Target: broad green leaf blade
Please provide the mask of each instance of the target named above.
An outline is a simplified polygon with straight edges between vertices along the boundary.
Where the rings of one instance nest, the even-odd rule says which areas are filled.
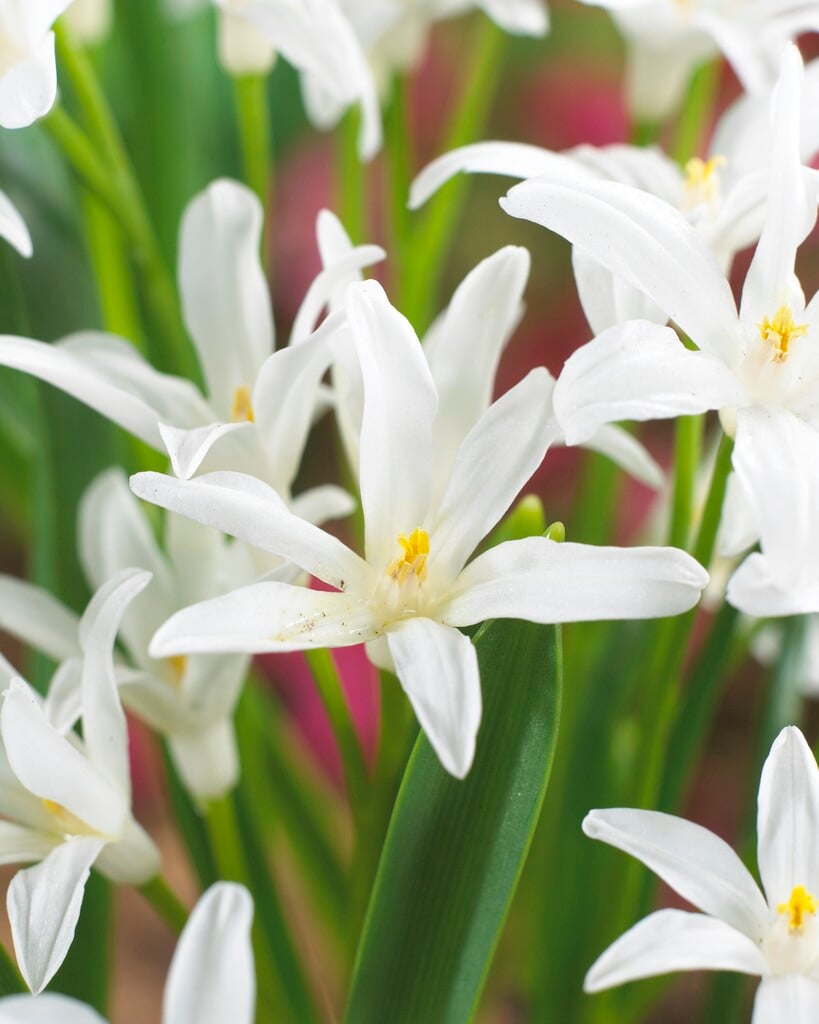
[[[477,642],[484,698],[484,711],[475,760],[467,779],[461,782],[446,774],[424,736],[420,737],[413,752],[394,809],[359,948],[346,1017],[347,1024],[416,1024],[420,1021],[459,1024],[469,1021],[474,1013],[529,846],[546,791],[556,743],[561,699],[561,652],[559,629],[504,619],[478,632]]]

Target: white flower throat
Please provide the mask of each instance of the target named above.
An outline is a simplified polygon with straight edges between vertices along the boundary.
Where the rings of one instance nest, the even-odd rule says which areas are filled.
[[[777,915],[764,942],[764,951],[774,973],[779,974],[799,973],[805,974],[810,972],[819,959],[819,923],[816,918],[819,906],[814,895],[801,885],[797,885],[793,889],[788,900],[776,906]]]
[[[417,526],[409,535],[399,534],[397,541],[400,552],[389,565],[385,575],[378,587],[377,596],[396,616],[410,615],[417,612],[423,598],[423,588],[428,572],[427,564],[430,551],[430,542],[428,532]]]
[[[787,359],[793,341],[805,335],[809,329],[807,324],[796,325],[791,308],[785,304],[777,310],[772,319],[766,317],[757,325],[762,338],[770,347],[770,360],[779,363],[783,362]]]

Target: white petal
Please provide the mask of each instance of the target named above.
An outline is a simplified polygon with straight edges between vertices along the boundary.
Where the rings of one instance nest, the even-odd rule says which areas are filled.
[[[758,800],[758,860],[760,875],[769,904],[773,907],[789,900],[793,888],[800,884],[814,893],[819,885],[819,851],[815,838],[819,829],[819,771],[813,754],[799,728],[791,726],[782,730],[774,742],[762,770]]]
[[[555,542],[544,538],[529,538],[500,544],[476,558],[463,571],[441,616],[449,625],[466,626],[489,618],[506,617],[545,623],[652,618],[678,614],[696,605],[709,575],[687,554],[675,548],[639,548],[627,549]]]
[[[758,406],[738,411],[733,464],[740,482],[753,508],[760,532],[762,548],[774,578],[783,589],[803,583],[811,584],[819,578],[819,536],[815,527],[819,514],[819,431],[785,410]]]
[[[547,33],[549,26],[548,12],[541,0],[478,0],[478,5],[502,28],[508,32],[539,36]]]
[[[160,873],[161,859],[158,849],[148,834],[130,815],[118,841],[106,844],[95,863],[95,868],[110,881],[117,885],[142,886]]]
[[[489,141],[474,144],[453,150],[435,159],[420,172],[411,185],[409,203],[410,208],[415,209],[421,206],[444,184],[458,173],[472,173],[500,175],[524,180],[528,178],[550,174],[555,170],[561,173],[576,173],[582,177],[592,176],[570,156],[553,152],[530,144],[498,141]]]
[[[337,486],[328,484],[315,487],[303,492],[291,501],[291,509],[295,515],[311,523],[320,524],[330,521],[346,518],[354,512],[357,506],[357,502],[348,492]]]
[[[584,443],[604,424],[624,420],[649,420],[696,414],[712,409],[743,404],[745,399],[736,378],[721,361],[704,353],[687,350],[673,330],[644,321],[634,321],[621,326],[611,328],[575,352],[567,361],[555,387],[554,408],[569,444]]]
[[[238,782],[240,773],[239,759],[233,723],[222,719],[209,729],[193,733],[178,733],[169,737],[169,750],[183,782],[190,793],[199,801],[209,801],[218,799],[232,790]]]
[[[272,312],[267,281],[261,265],[260,252],[264,215],[260,201],[252,191],[238,182],[220,178],[191,201],[183,214],[179,245],[179,283],[185,322],[196,347],[213,404],[223,420],[230,420],[235,391],[241,387],[252,389],[262,363],[271,352],[275,343]]]
[[[314,331],[323,309],[332,305],[334,297],[342,293],[346,285],[361,280],[360,271],[383,261],[386,257],[386,251],[378,245],[363,245],[351,249],[343,254],[339,254],[333,263],[325,267],[311,283],[294,320],[289,343],[291,346],[299,344]]]
[[[103,1018],[90,1007],[66,996],[46,993],[36,997],[26,995],[8,996],[0,1000],[0,1024],[53,1024],[57,1021],[61,1024],[106,1024]]]
[[[770,145],[771,163],[765,226],[747,275],[743,291],[741,312],[744,319],[756,323],[765,315],[771,316],[783,305],[790,304],[793,293],[793,275],[797,249],[816,222],[816,195],[807,195],[805,178],[802,173],[800,104],[803,69],[801,57],[796,47],[791,45],[784,50],[780,75],[773,102]]]
[[[640,190],[612,182],[563,182],[532,180],[515,186],[500,204],[511,215],[534,221],[562,235],[634,287],[642,290],[703,349],[715,354],[731,353],[737,332],[737,314],[731,290],[714,256],[681,213],[661,200]]]
[[[819,580],[808,579],[798,583],[781,584],[771,559],[760,553],[751,553],[729,579],[726,594],[727,602],[747,615],[760,618],[819,613]]]
[[[21,972],[30,989],[36,994],[42,991],[62,964],[72,943],[89,871],[104,844],[99,839],[77,838],[61,844],[40,864],[17,873],[8,888],[7,907],[15,949]]]
[[[438,510],[429,527],[435,574],[447,579],[455,576],[483,538],[502,517],[540,464],[554,435],[549,403],[553,380],[543,368],[536,368],[521,382],[496,401],[474,426],[458,450],[449,481]]]
[[[46,590],[10,576],[0,575],[0,629],[22,640],[26,645],[44,653],[57,662],[79,654],[78,617]]]
[[[731,558],[741,555],[756,543],[759,537],[759,529],[754,507],[736,473],[731,471],[728,478],[717,539],[717,551],[720,556]]]
[[[603,266],[581,248],[574,246],[572,250],[572,262],[578,293],[584,314],[593,334],[598,335],[609,329],[631,320],[647,320],[663,326],[668,322],[668,315],[641,291],[626,283]]]
[[[154,473],[140,473],[131,478],[131,488],[139,497],[236,537],[248,544],[284,558],[339,589],[363,589],[369,586],[371,571],[365,563],[336,538],[291,513],[273,489],[255,478],[235,473],[215,473],[184,481]]]
[[[498,364],[505,345],[520,320],[523,297],[530,269],[530,256],[524,248],[508,246],[481,262],[460,284],[433,335],[424,341],[424,349],[439,397],[439,409],[434,426],[436,473],[439,479],[446,478],[460,444],[491,403]]]
[[[173,616],[156,633],[150,649],[153,657],[163,657],[192,653],[223,652],[257,653],[355,645],[373,639],[380,631],[381,625],[367,605],[360,597],[341,593],[316,591],[279,582],[260,582],[184,609]]]
[[[182,429],[159,423],[159,431],[168,454],[174,474],[185,481],[195,475],[216,444],[228,435],[234,435],[238,432],[243,434],[255,432],[254,424],[247,421],[242,422],[216,423],[190,429]],[[221,460],[228,463],[231,469],[236,469],[236,459],[225,458]]]
[[[80,719],[82,707],[82,686],[83,658],[75,657],[61,663],[50,680],[48,690],[44,704],[47,720],[59,732],[64,735],[71,731]]]
[[[472,764],[482,705],[477,653],[470,640],[458,631],[424,618],[411,618],[398,623],[386,634],[396,673],[412,705],[421,726],[445,769],[457,778],[464,778]]]
[[[54,34],[48,33],[34,52],[22,58],[0,77],[0,126],[10,129],[27,127],[50,110],[56,98],[57,83]]]
[[[64,737],[50,725],[33,695],[21,681],[14,681],[5,697],[0,715],[0,728],[9,765],[20,783],[36,797],[60,805],[88,826],[101,834],[115,836],[120,832],[127,812],[127,805],[123,792],[93,765]]]
[[[14,864],[36,862],[46,857],[62,841],[56,836],[51,836],[36,828],[27,827],[8,821],[0,820],[0,864]]]
[[[584,447],[600,453],[609,458],[635,478],[650,487],[660,489],[663,485],[665,477],[662,467],[657,463],[642,444],[629,432],[614,425],[602,425],[584,443]]]
[[[693,914],[678,910],[661,910],[650,915],[628,931],[602,954],[588,972],[584,987],[587,992],[594,992],[635,980],[682,970],[730,970],[752,975],[764,973],[767,965],[758,948],[744,935],[722,922],[701,914]]]
[[[793,974],[780,977],[765,977],[758,988],[755,1000],[751,1024],[812,1024],[819,1019],[819,982],[803,976]]]
[[[211,887],[197,903],[182,934],[171,965],[163,1001],[162,1024],[252,1024],[255,1010],[255,970],[250,935],[253,913],[253,901],[245,888],[234,883],[222,882]]]
[[[391,306],[380,285],[372,280],[349,286],[346,296],[346,309],[355,340],[364,382],[364,409],[361,433],[360,464],[360,490],[365,519],[367,559],[372,564],[388,564],[398,535],[410,533],[423,522],[431,494],[433,478],[433,423],[437,408],[437,397],[431,373],[415,333],[407,320]]]
[[[0,236],[4,237],[23,257],[31,257],[33,249],[31,239],[28,229],[19,212],[4,192],[0,191]]]
[[[699,909],[723,922],[757,942],[761,940],[767,923],[768,908],[756,882],[732,848],[720,838],[705,828],[681,818],[659,812],[635,809],[617,808],[591,811],[583,821],[583,830],[590,837],[607,843],[637,858],[685,899]]]

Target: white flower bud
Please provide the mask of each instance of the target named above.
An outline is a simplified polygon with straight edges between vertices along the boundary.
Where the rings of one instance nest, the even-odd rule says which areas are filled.
[[[235,76],[260,74],[267,75],[275,65],[276,51],[257,29],[239,16],[223,9],[219,12],[218,35],[218,51],[221,64],[228,73]]]
[[[74,0],[74,2],[66,11],[65,18],[73,35],[80,44],[86,46],[92,46],[104,41],[111,29],[113,14],[111,0]]]

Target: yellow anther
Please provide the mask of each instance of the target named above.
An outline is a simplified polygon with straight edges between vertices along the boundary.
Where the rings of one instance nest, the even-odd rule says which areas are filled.
[[[420,583],[426,576],[426,565],[430,548],[428,532],[418,527],[409,536],[403,535],[398,536],[398,543],[402,550],[402,554],[391,563],[388,569],[388,575],[402,584],[410,575],[416,577]]]
[[[792,341],[806,334],[809,328],[807,324],[797,325],[794,320],[790,306],[782,306],[776,313],[772,320],[766,317],[757,325],[763,340],[769,343],[772,347],[771,359],[775,362],[784,362],[789,353],[790,346]]]
[[[232,422],[254,422],[255,418],[250,389],[246,386],[239,386],[234,392],[231,415]]]
[[[785,914],[789,916],[789,931],[794,932],[801,932],[804,925],[804,919],[806,915],[815,915],[817,908],[816,898],[800,884],[793,889],[789,901],[778,905],[777,910],[780,914]]]
[[[187,655],[175,655],[166,658],[171,670],[172,682],[176,687],[181,686],[187,667]]]
[[[41,802],[43,807],[54,820],[60,833],[70,835],[93,835],[97,833],[59,803],[43,798]]]
[[[712,201],[716,198],[719,186],[719,169],[727,163],[725,156],[716,156],[706,161],[696,157],[689,160],[685,166],[685,190],[690,200],[697,203]]]

